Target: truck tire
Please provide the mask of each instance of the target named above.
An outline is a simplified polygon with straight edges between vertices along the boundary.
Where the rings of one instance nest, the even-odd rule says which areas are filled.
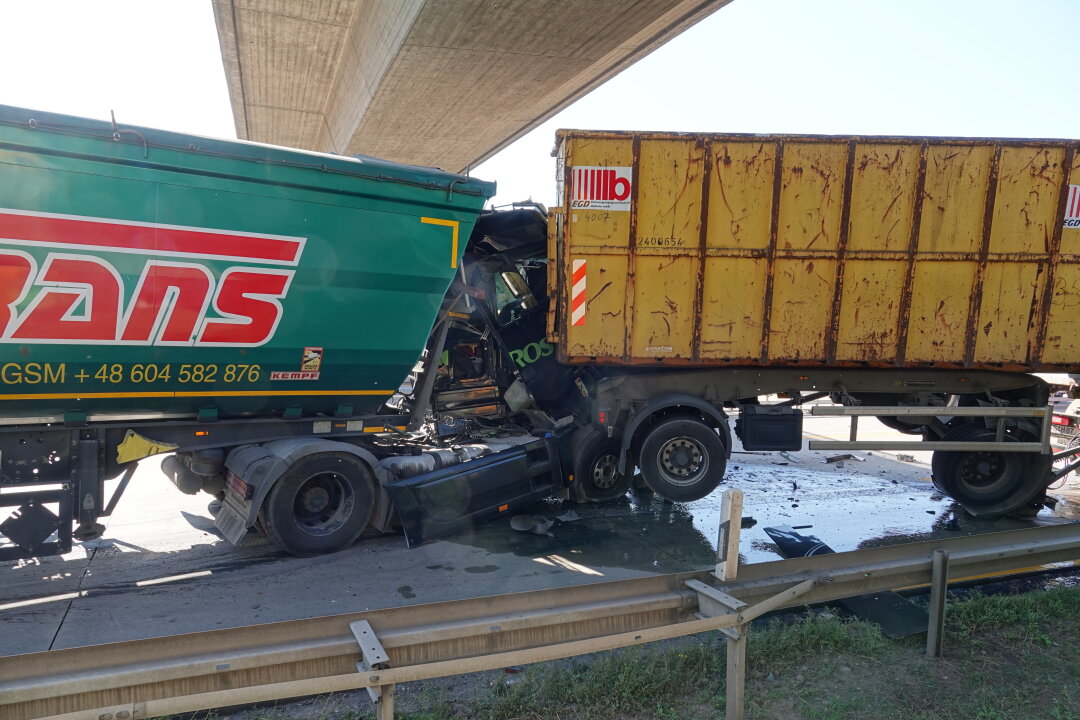
[[[602,430],[591,427],[583,427],[576,430],[571,442],[571,456],[575,482],[574,487],[578,500],[598,502],[613,500],[623,497],[629,488],[633,477],[633,467],[629,468],[629,472],[619,474],[618,469],[621,441],[617,438],[609,438]]]
[[[294,555],[305,556],[334,552],[350,545],[367,528],[373,508],[374,484],[370,470],[360,459],[345,453],[316,453],[298,460],[282,476],[270,491],[260,510],[260,524],[271,541],[280,548]]]
[[[903,422],[899,417],[893,416],[876,416],[877,420],[887,427],[904,434],[923,436],[925,431],[926,425],[914,425]]]
[[[643,478],[652,490],[666,499],[686,502],[700,499],[711,493],[722,481],[726,467],[726,453],[724,445],[716,431],[701,421],[685,417],[676,417],[661,421],[647,433],[641,447],[639,465]]]
[[[981,451],[934,451],[932,459],[932,479],[937,488],[954,499],[973,515],[989,517],[1008,513],[1030,504],[1044,491],[1048,480],[1049,457],[1028,453]],[[995,437],[994,431],[973,423],[964,423],[953,428],[941,439],[946,442],[991,442]],[[1018,442],[1017,438],[1006,435],[1005,442]]]

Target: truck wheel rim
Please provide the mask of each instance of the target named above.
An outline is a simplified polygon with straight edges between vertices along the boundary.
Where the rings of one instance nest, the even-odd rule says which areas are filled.
[[[604,490],[610,489],[616,483],[617,467],[617,461],[614,453],[604,453],[596,458],[592,470],[592,483],[596,488]]]
[[[666,480],[673,485],[682,486],[688,486],[696,484],[707,470],[709,465],[708,455],[703,446],[693,438],[682,436],[670,439],[660,447],[657,454],[657,466]]]
[[[328,472],[314,475],[302,484],[298,490],[293,505],[293,512],[298,526],[306,533],[312,535],[326,535],[332,533],[341,527],[349,517],[353,503],[353,491],[346,479],[337,473]]]
[[[1000,453],[984,452],[977,452],[969,455],[960,466],[959,479],[963,486],[970,492],[982,494],[990,493],[997,490],[1008,481],[1009,471],[1008,463]]]

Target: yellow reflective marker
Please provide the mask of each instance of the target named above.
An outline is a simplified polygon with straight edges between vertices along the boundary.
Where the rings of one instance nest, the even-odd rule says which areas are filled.
[[[452,245],[451,268],[457,268],[457,263],[459,228],[460,223],[456,221],[426,217],[421,217],[421,223],[445,226],[452,228]]]

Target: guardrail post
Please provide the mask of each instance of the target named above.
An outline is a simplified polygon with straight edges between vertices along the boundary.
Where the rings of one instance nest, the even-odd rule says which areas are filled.
[[[388,684],[378,688],[380,695],[376,703],[377,720],[393,720],[394,716],[394,698],[395,684]]]
[[[734,581],[737,573],[739,554],[739,548],[743,501],[744,493],[737,489],[728,489],[723,492],[721,499],[721,521],[719,531],[717,551],[717,563],[714,574],[720,580],[726,582]]]
[[[370,681],[378,681],[378,671],[389,668],[390,664],[388,656],[373,628],[367,620],[359,620],[350,623],[349,627],[359,646],[362,658],[356,665],[358,672],[368,674]],[[366,687],[367,691],[375,705],[377,720],[394,720],[394,704],[393,697],[396,686],[393,682]]]
[[[746,657],[747,632],[750,624],[746,623],[725,631],[727,648],[726,663],[726,705],[725,720],[744,720],[745,693]]]
[[[926,650],[929,657],[940,657],[942,653],[944,619],[947,595],[949,551],[938,549],[933,551],[933,561],[931,577],[931,591],[929,605],[929,618]]]
[[[700,619],[737,615],[735,626],[717,628],[726,638],[726,709],[725,720],[743,720],[745,700],[746,647],[750,623],[758,617],[780,607],[789,600],[805,593],[814,587],[818,581],[810,577],[783,591],[752,606],[714,587],[696,579],[687,579],[684,584],[698,593],[698,612],[694,615]]]
[[[718,631],[726,637],[727,660],[726,665],[726,707],[725,720],[743,720],[745,691],[746,645],[746,634],[749,628],[749,622],[744,622],[731,627],[721,627]],[[750,607],[748,604],[701,581],[694,579],[686,580],[685,585],[698,593],[699,610],[695,615],[700,618],[727,616],[741,613]]]

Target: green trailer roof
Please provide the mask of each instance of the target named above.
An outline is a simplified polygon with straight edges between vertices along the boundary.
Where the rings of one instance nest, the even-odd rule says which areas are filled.
[[[34,128],[72,137],[72,151],[78,148],[77,138],[112,139],[117,143],[143,148],[149,161],[152,148],[217,157],[229,160],[246,160],[256,164],[319,170],[328,173],[415,185],[488,198],[495,194],[495,183],[475,179],[436,168],[408,165],[363,155],[347,156],[306,151],[246,141],[218,139],[9,106],[0,105],[0,125]]]

